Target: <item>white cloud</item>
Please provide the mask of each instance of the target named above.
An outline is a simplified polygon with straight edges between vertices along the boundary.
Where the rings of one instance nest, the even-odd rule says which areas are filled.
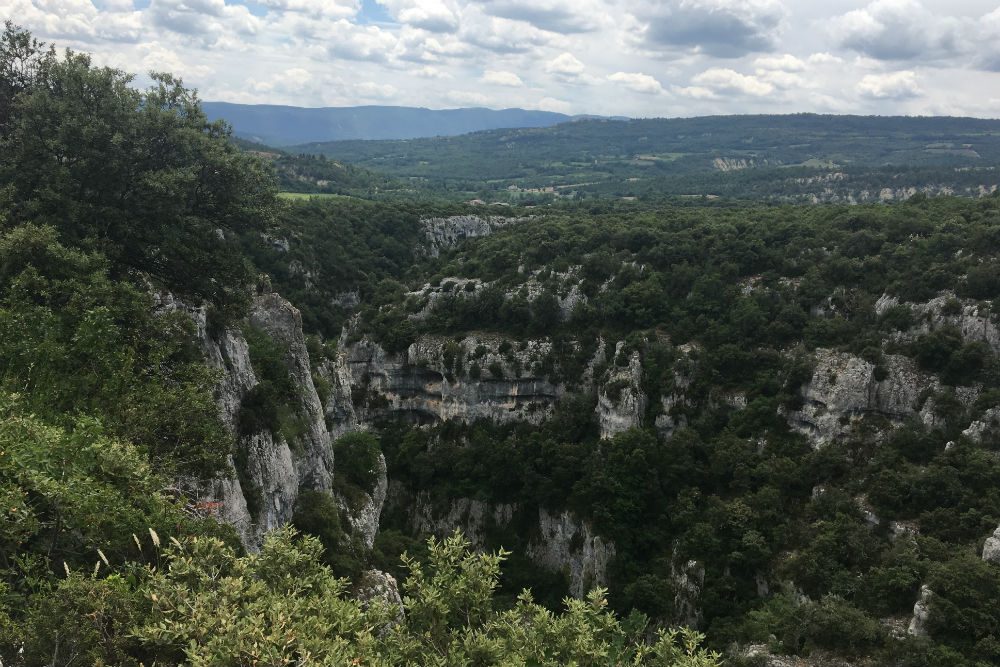
[[[462,15],[461,38],[468,43],[489,51],[506,54],[530,52],[537,48],[553,44],[558,36],[519,21],[487,15],[476,5],[469,5]]]
[[[899,71],[885,74],[873,74],[867,75],[857,84],[857,89],[861,96],[871,99],[889,99],[898,100],[919,97],[923,92],[918,84],[915,72],[911,71]]]
[[[972,27],[970,21],[953,17],[935,15],[917,0],[877,0],[864,8],[851,11],[831,21],[831,31],[841,46],[880,60],[930,60],[956,55],[969,47],[969,41],[964,34]]]
[[[223,0],[151,0],[148,10],[150,18],[155,26],[178,33],[202,39],[205,43],[233,33],[244,36],[254,35],[261,29],[262,21],[251,13],[247,7],[242,5],[229,5]]]
[[[786,54],[779,56],[769,56],[759,57],[753,62],[758,69],[767,70],[776,70],[788,72],[799,72],[806,69],[806,65],[802,60],[795,56],[790,54]]]
[[[787,89],[806,86],[806,82],[800,74],[779,70],[773,70],[759,69],[754,73],[757,79],[768,84],[773,84],[776,88]]]
[[[561,33],[578,33],[596,30],[607,17],[601,0],[482,0],[480,4],[484,11],[494,16],[523,21],[541,29]]]
[[[844,62],[842,58],[826,52],[818,52],[810,55],[807,59],[809,64],[819,65],[840,64]]]
[[[708,89],[716,93],[728,93],[752,96],[765,96],[771,94],[774,90],[774,85],[761,80],[757,77],[740,73],[728,68],[711,68],[693,77],[692,81],[696,86]]]
[[[378,0],[379,3],[387,8],[393,17],[401,23],[433,32],[453,32],[459,28],[459,18],[456,8],[443,0]]]
[[[631,90],[638,93],[655,95],[664,93],[665,91],[662,85],[657,79],[650,75],[642,73],[632,72],[617,72],[607,76],[608,80],[618,83]]]
[[[524,83],[518,75],[512,72],[495,70],[487,70],[482,77],[482,82],[490,84],[511,87],[523,87]]]
[[[572,112],[572,105],[566,101],[550,97],[544,97],[537,103],[536,107],[540,110],[568,114]]]
[[[355,91],[362,97],[368,99],[384,100],[393,98],[398,91],[392,84],[381,84],[373,82],[363,82],[354,86]]]
[[[431,66],[426,66],[412,71],[414,75],[428,79],[452,79],[455,77],[448,72]]]
[[[652,50],[667,52],[691,50],[722,58],[740,57],[749,53],[773,50],[787,10],[779,0],[638,0],[629,11],[639,24],[638,38],[641,44]]]
[[[701,100],[716,99],[719,97],[710,89],[698,86],[690,86],[686,87],[677,87],[673,91],[682,96],[694,99]]]
[[[834,0],[826,4],[787,0],[0,0],[0,17],[10,17],[57,46],[92,52],[96,62],[138,72],[153,69],[176,71],[206,99],[322,106],[380,102],[433,107],[473,105],[526,106],[564,112],[646,116],[808,111],[854,113],[955,113],[996,116],[986,91],[1000,90],[1000,0]]]
[[[332,23],[329,27],[327,50],[331,56],[348,60],[371,61],[381,62],[386,61],[397,45],[397,39],[392,33],[377,26],[360,26],[344,19]]]
[[[141,45],[140,49],[143,53],[140,66],[143,71],[164,71],[172,73],[185,79],[198,78],[206,76],[212,72],[212,68],[205,65],[192,64],[179,56],[175,51],[156,42]]]
[[[469,106],[484,107],[488,106],[490,101],[488,97],[481,93],[466,91],[450,91],[446,96],[449,101],[460,106]]]
[[[282,12],[292,12],[301,13],[317,17],[334,18],[352,18],[358,13],[360,6],[358,0],[256,0],[256,4],[271,10]],[[123,0],[129,2],[132,0]]]
[[[586,69],[584,64],[575,56],[569,52],[565,52],[548,61],[545,66],[545,71],[565,81],[578,81],[584,74]]]

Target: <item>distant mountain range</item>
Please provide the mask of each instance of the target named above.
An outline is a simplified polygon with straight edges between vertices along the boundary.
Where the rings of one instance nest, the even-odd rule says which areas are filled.
[[[211,119],[224,119],[230,123],[239,137],[265,144],[280,147],[306,143],[345,140],[365,140],[408,139],[458,135],[485,130],[508,128],[534,128],[549,127],[582,117],[544,111],[517,109],[494,110],[483,108],[465,108],[441,110],[408,107],[374,106],[313,108],[273,105],[250,105],[221,102],[205,102],[202,107]]]

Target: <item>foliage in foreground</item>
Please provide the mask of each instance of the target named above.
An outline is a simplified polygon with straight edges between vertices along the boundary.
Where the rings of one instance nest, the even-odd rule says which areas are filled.
[[[409,571],[402,612],[380,599],[365,601],[353,597],[346,580],[335,578],[322,562],[322,547],[315,537],[299,537],[292,528],[271,532],[260,553],[242,556],[217,538],[203,536],[171,541],[151,565],[125,564],[106,577],[72,571],[38,595],[20,615],[0,608],[0,656],[11,665],[138,664],[209,666],[214,665],[507,665],[656,665],[664,667],[716,667],[720,657],[699,647],[701,636],[690,630],[652,631],[640,614],[622,620],[607,610],[603,590],[594,590],[586,600],[567,599],[565,611],[556,614],[533,602],[526,590],[511,609],[498,609],[494,597],[504,553],[474,554],[459,533],[441,542],[431,539],[427,564],[406,560]]]

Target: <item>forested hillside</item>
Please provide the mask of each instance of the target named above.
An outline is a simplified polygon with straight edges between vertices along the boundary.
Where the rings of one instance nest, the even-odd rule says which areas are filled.
[[[324,180],[342,164],[237,145],[227,124],[209,121],[195,94],[166,74],[141,91],[124,72],[97,67],[84,54],[59,54],[9,24],[0,42],[0,657],[4,665],[555,665],[983,667],[1000,659],[1000,196],[912,197],[890,203],[799,205],[769,203],[777,169],[748,169],[731,197],[673,201],[622,201],[617,196],[531,208],[480,208],[422,195],[383,199],[364,189],[402,173],[345,169],[352,196],[287,201],[276,195],[279,179]],[[998,164],[992,122],[957,119],[832,119],[802,116],[770,135],[767,119],[745,119],[720,139],[690,120],[692,165],[725,141],[762,142],[784,164],[813,150],[784,145],[784,136],[821,148],[823,161],[855,155],[862,179],[885,167],[917,175]],[[553,150],[542,135],[517,159],[535,170]],[[472,148],[460,182],[491,177]],[[657,121],[643,121],[629,150],[656,138]],[[607,150],[622,135],[582,126]],[[942,141],[976,146],[936,154]],[[875,127],[885,132],[863,146],[860,136]]]
[[[823,116],[800,114],[784,116],[748,116],[627,120],[588,120],[545,128],[488,131],[459,136],[400,141],[311,143],[297,147],[302,152],[321,154],[446,191],[503,201],[559,197],[607,196],[657,198],[683,196],[721,196],[752,200],[857,202],[904,199],[918,191],[934,194],[978,195],[995,189],[998,179],[995,167],[1000,156],[1000,121],[953,118]]]
[[[486,219],[467,216],[425,219],[409,229],[423,248],[409,271],[394,270],[359,302],[360,320],[348,326],[337,345],[336,382],[324,404],[331,429],[372,426],[387,460],[389,491],[374,549],[379,559],[422,535],[460,527],[483,546],[515,546],[505,593],[529,583],[550,604],[597,583],[609,586],[612,606],[703,628],[719,649],[768,643],[773,652],[887,665],[989,664],[996,660],[992,640],[1000,627],[992,602],[1000,586],[994,532],[999,522],[996,404],[1000,335],[994,313],[1000,286],[995,237],[1000,224],[1000,200],[936,199],[889,207],[673,208]],[[314,226],[271,260],[295,262],[326,233]],[[327,270],[321,257],[310,269],[318,283]]]
[[[399,592],[392,576],[370,570],[339,580],[332,570],[352,554],[324,550],[319,541],[280,524],[238,523],[234,506],[210,499],[215,492],[240,495],[243,514],[261,519],[283,509],[253,481],[279,471],[283,461],[271,459],[266,468],[246,469],[266,447],[317,455],[315,477],[290,481],[312,505],[296,504],[296,519],[322,517],[314,531],[329,536],[343,510],[343,496],[331,494],[333,453],[327,430],[313,431],[300,412],[311,405],[292,358],[303,338],[298,311],[271,291],[241,250],[242,237],[266,243],[281,213],[267,165],[233,146],[227,125],[209,122],[193,94],[168,75],[156,76],[152,88],[138,92],[123,72],[97,67],[83,54],[58,55],[8,23],[0,41],[0,494],[0,660],[6,665],[343,665],[623,663],[710,667],[719,663],[692,631],[665,631],[634,616],[623,622],[608,610],[601,590],[554,613],[534,603],[527,592],[511,605],[494,596],[505,552],[471,554],[461,536],[427,543],[423,558],[394,562],[409,573]],[[346,457],[340,479],[364,464]],[[230,384],[233,363],[239,363],[239,386]]]

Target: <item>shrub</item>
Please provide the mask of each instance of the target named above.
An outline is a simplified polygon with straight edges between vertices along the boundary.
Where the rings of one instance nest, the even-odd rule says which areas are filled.
[[[379,457],[381,452],[379,440],[372,434],[365,432],[356,432],[347,434],[341,437],[334,443],[335,467],[335,473],[344,480],[366,491],[372,490],[375,486],[378,479]]]

